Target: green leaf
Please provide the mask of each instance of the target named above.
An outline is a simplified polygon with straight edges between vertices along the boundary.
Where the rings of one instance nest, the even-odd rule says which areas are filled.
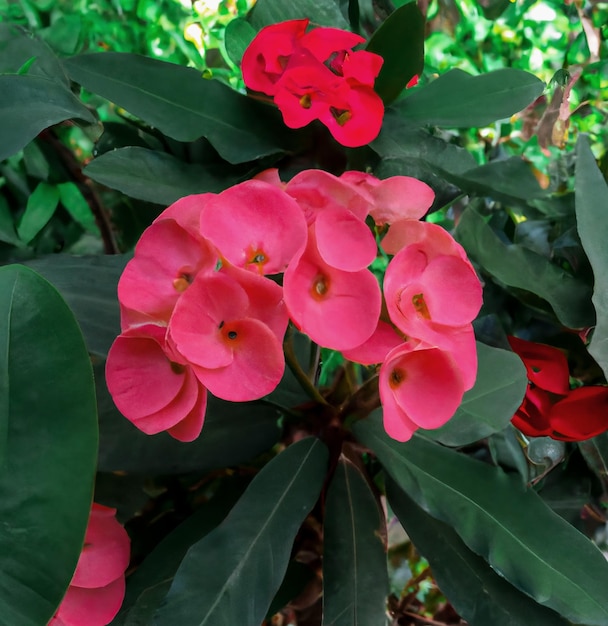
[[[77,118],[93,124],[95,119],[84,105],[64,86],[48,79],[34,76],[5,75],[0,77],[0,91],[3,95],[0,101],[0,161],[14,154],[23,148],[43,130],[55,124],[70,119]]]
[[[575,192],[577,227],[581,242],[593,270],[594,278],[593,304],[597,315],[596,326],[588,350],[602,368],[606,376],[608,376],[608,252],[606,246],[608,239],[608,186],[596,163],[590,148],[589,138],[585,135],[580,135],[576,147]]]
[[[141,147],[125,147],[104,154],[96,158],[85,167],[84,173],[95,181],[122,192],[131,197],[159,204],[168,205],[187,195],[206,192],[218,192],[240,181],[242,177],[232,176],[216,177],[202,164],[187,164],[168,154]]]
[[[427,436],[449,446],[464,446],[489,436],[505,429],[524,398],[528,382],[525,368],[520,358],[512,352],[493,347],[477,342],[478,364],[477,378],[474,387],[465,393],[461,404],[453,418],[444,427],[424,432]]]
[[[0,196],[0,241],[16,246],[22,246],[23,244],[16,233],[14,221],[9,205],[4,196]]]
[[[116,292],[118,281],[128,259],[126,255],[75,257],[62,254],[42,257],[27,262],[27,265],[45,277],[60,293],[70,307],[76,317],[84,335],[89,352],[93,354],[105,357],[113,341],[120,332],[120,316]]]
[[[56,185],[59,192],[59,198],[62,204],[75,221],[81,225],[87,232],[94,234],[99,235],[99,230],[90,207],[76,184],[71,182],[67,182]]]
[[[72,577],[81,549],[90,510],[96,461],[97,433],[94,388],[91,366],[81,334],[72,314],[57,292],[43,279],[31,270],[22,266],[0,267],[0,442],[5,441],[4,460],[0,459],[0,612],[2,623],[14,625],[47,624],[59,604]]]
[[[384,514],[379,510],[376,500],[364,476],[351,462],[342,456],[339,461],[328,491],[324,521],[323,578],[324,582],[323,605],[323,626],[359,626],[384,624],[386,620],[386,599],[388,592],[388,581],[386,549],[382,539],[386,534]]]
[[[17,232],[22,241],[27,244],[31,242],[34,238],[46,225],[53,215],[59,203],[59,192],[56,186],[41,181],[28,199],[26,209],[17,226]]]
[[[193,141],[204,135],[224,158],[231,163],[241,163],[284,151],[285,147],[281,131],[284,127],[277,110],[238,93],[220,82],[202,78],[197,70],[133,54],[108,52],[82,55],[68,59],[64,64],[71,78],[87,89],[113,102],[169,136],[180,141]]]
[[[409,123],[400,116],[392,109],[386,111],[380,135],[369,145],[374,151],[386,160],[390,159],[409,158],[425,161],[434,169],[438,168],[454,174],[464,173],[477,167],[477,162],[470,152],[454,144],[449,143],[414,124]]]
[[[459,69],[453,69],[427,85],[417,90],[396,105],[397,109],[409,120],[444,127],[479,127],[510,116],[522,110],[542,94],[545,84],[530,73],[517,69],[505,68],[477,76],[473,76]]]
[[[465,191],[479,195],[492,197],[496,199],[510,201],[514,198],[527,201],[546,197],[550,191],[541,188],[528,163],[518,157],[511,157],[504,160],[496,160],[463,172],[446,171],[441,173],[445,178]]]
[[[0,23],[0,74],[18,74],[25,66],[27,76],[37,76],[49,79],[61,83],[69,89],[69,80],[63,69],[62,65],[50,48],[42,41],[15,24],[7,23]]]
[[[246,19],[242,18],[236,18],[229,22],[224,32],[224,43],[227,55],[236,66],[240,67],[243,55],[248,46],[256,35],[256,31]]]
[[[121,471],[142,475],[179,474],[195,471],[201,473],[240,464],[249,461],[272,447],[279,440],[278,413],[274,407],[261,402],[231,403],[209,397],[205,422],[201,435],[192,443],[182,443],[163,433],[151,436],[142,433],[117,411],[104,383],[103,372],[103,362],[96,371],[99,384],[97,390],[100,427],[99,470],[108,472]]]
[[[310,19],[312,26],[325,26],[348,29],[348,23],[340,10],[338,3],[334,0],[300,0],[296,3],[291,0],[257,0],[251,14],[250,20],[254,28],[258,30],[265,26],[283,21],[297,19]]]
[[[222,524],[189,550],[180,567],[164,603],[157,612],[153,622],[154,626],[191,626],[233,626],[237,624],[257,624],[261,623],[284,577],[297,531],[319,496],[327,468],[328,450],[319,440],[308,438],[295,443],[275,457],[256,477]]]
[[[493,231],[480,214],[469,206],[463,213],[456,230],[456,237],[463,246],[471,258],[478,262],[486,272],[507,286],[525,290],[537,295],[549,303],[559,320],[568,328],[581,328],[592,325],[594,320],[593,308],[590,301],[591,291],[590,287],[567,273],[544,257],[528,249],[516,244],[505,244]]]
[[[221,523],[242,493],[239,480],[237,486],[236,481],[229,482],[223,481],[217,493],[209,502],[205,503],[161,541],[128,578],[125,598],[119,616],[112,622],[113,626],[148,626],[155,612],[168,592],[174,576],[189,548],[204,537]]]
[[[542,606],[520,592],[497,574],[484,559],[470,551],[452,528],[427,513],[389,478],[387,482],[387,496],[391,507],[419,552],[426,558],[432,569],[434,579],[458,612],[470,626],[566,626],[570,623],[553,611]]]
[[[605,626],[608,622],[608,604],[605,599],[608,583],[608,562],[594,544],[550,509],[533,490],[526,490],[515,476],[415,435],[410,442],[399,443],[389,438],[384,431],[379,412],[354,426],[357,439],[375,453],[387,472],[404,491],[435,518],[450,525],[470,549],[487,560],[496,571],[516,587],[543,605],[555,610],[568,619],[591,626]]]
[[[588,466],[595,474],[601,482],[605,493],[608,493],[608,431],[597,436],[587,440],[578,442],[578,446],[585,459]]]
[[[415,2],[411,2],[393,11],[375,32],[367,44],[366,49],[383,57],[384,62],[374,85],[374,89],[387,105],[397,98],[409,81],[416,75],[420,75],[424,68],[424,53],[425,19]]]

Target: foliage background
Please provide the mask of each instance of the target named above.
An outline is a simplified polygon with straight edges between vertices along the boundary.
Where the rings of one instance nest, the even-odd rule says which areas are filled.
[[[525,2],[456,0],[421,4],[426,13],[425,62],[420,87],[454,67],[478,76],[501,68],[527,69],[548,84],[546,92],[521,113],[491,124],[429,125],[428,133],[473,156],[456,153],[469,166],[505,162],[510,156],[523,157],[532,179],[516,170],[501,189],[492,172],[478,180],[436,180],[439,199],[431,219],[456,232],[468,252],[486,271],[491,265],[488,249],[479,244],[495,236],[533,252],[575,278],[589,300],[593,282],[591,266],[582,248],[573,213],[575,146],[581,133],[588,133],[589,145],[605,178],[608,172],[608,6],[603,3]],[[248,161],[216,169],[217,154],[206,140],[178,141],[150,128],[118,106],[86,91],[82,98],[104,123],[88,126],[66,122],[43,131],[24,150],[0,162],[0,257],[4,263],[26,261],[58,288],[78,318],[97,373],[116,330],[116,310],[110,303],[117,277],[127,257],[98,256],[73,267],[71,258],[49,261],[47,254],[129,253],[146,225],[184,189],[196,190],[197,166],[207,166],[206,189],[222,188],[252,174]],[[125,434],[127,427],[116,413],[102,385],[97,390],[102,429],[95,499],[117,507],[133,539],[133,566],[139,565],[184,520],[193,520],[191,533],[199,537],[212,528],[269,458],[268,451],[278,439],[275,412],[260,408],[253,416],[243,408],[223,405],[210,412],[208,429],[215,434],[184,450],[172,441],[143,446]],[[233,25],[234,40],[225,39],[226,25],[252,8],[245,2],[196,3],[162,2],[65,2],[24,0],[0,3],[2,24],[18,24],[39,35],[61,59],[89,51],[133,52],[187,66],[242,90],[237,63],[238,31]],[[535,487],[552,508],[607,548],[601,532],[606,522],[606,438],[577,450],[563,446],[518,448],[510,430],[487,445],[473,445],[470,454],[512,468]],[[549,338],[572,351],[576,378],[589,383],[604,381],[602,370],[559,324],[533,288],[515,283],[501,268],[488,272],[483,315],[477,323],[478,336],[491,345],[504,345],[504,327],[538,341]],[[427,563],[418,555],[391,516],[390,553],[393,608],[403,616],[417,614],[453,625],[460,619],[438,589]],[[122,147],[158,150],[167,156],[146,166],[168,166],[173,182],[152,193],[146,191],[148,180],[121,181],[114,170],[95,169],[94,159]],[[318,583],[319,564],[312,556],[307,569],[290,569],[284,599]],[[393,7],[359,2],[358,28],[368,37]],[[13,53],[0,57],[1,72],[26,74],[36,60]],[[420,509],[421,518],[406,530],[423,546],[425,525],[438,524],[434,532],[443,536],[451,531]],[[552,110],[561,103],[564,88],[580,69],[580,76],[572,87],[568,119],[557,126]],[[132,577],[131,602],[151,583],[144,577],[155,568],[148,563]],[[249,435],[231,443],[221,419],[231,413],[231,427]],[[295,549],[303,551],[320,538],[313,524]],[[592,326],[594,316],[587,311],[567,311],[583,323],[570,326]],[[100,303],[92,320],[89,283],[93,278]],[[411,132],[388,118],[387,126],[397,136]],[[397,495],[390,500],[398,514],[400,506],[416,507]],[[9,45],[8,30],[1,30],[0,47]],[[307,610],[315,611],[313,603],[298,610],[302,624]],[[194,524],[194,517],[210,519],[208,527]],[[475,213],[471,212],[469,195],[477,195]],[[361,163],[374,162],[374,155],[364,154]],[[331,153],[322,165],[334,167]],[[331,374],[331,358],[326,358],[328,378]],[[422,167],[421,178],[434,175]],[[515,179],[523,186],[513,194]],[[383,157],[382,139],[376,146]]]

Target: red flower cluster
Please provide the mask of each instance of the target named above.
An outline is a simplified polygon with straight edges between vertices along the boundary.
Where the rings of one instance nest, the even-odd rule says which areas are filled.
[[[319,345],[343,352],[347,358],[365,364],[381,363],[380,390],[387,432],[396,439],[407,440],[418,427],[435,428],[451,418],[467,389],[473,386],[476,374],[476,348],[471,324],[481,305],[481,285],[462,248],[440,227],[419,221],[433,202],[433,190],[416,179],[398,176],[381,181],[361,172],[347,172],[339,178],[321,170],[305,170],[284,185],[274,169],[220,193],[188,196],[169,207],[144,233],[118,285],[123,331],[109,351],[106,374],[108,386],[119,410],[139,428],[149,434],[165,430],[184,442],[197,437],[203,424],[207,392],[230,401],[258,400],[277,387],[285,368],[282,341],[289,319]],[[390,227],[381,245],[394,256],[385,274],[384,294],[369,267],[378,254],[375,235],[366,222],[368,217],[383,229]],[[282,287],[266,276],[283,273]]]
[[[308,19],[288,21],[268,26],[261,30],[244,53],[242,61],[243,79],[248,88],[273,97],[275,103],[282,112],[285,124],[291,128],[300,128],[317,119],[326,126],[337,141],[346,146],[355,147],[367,144],[377,136],[381,127],[384,110],[382,100],[372,89],[383,62],[382,56],[362,50],[352,51],[353,47],[365,41],[361,36],[335,28],[314,28],[307,33]]]
[[[73,578],[61,604],[48,626],[105,626],[113,620],[122,605],[125,593],[125,571],[130,561],[130,540],[125,530],[114,517],[117,510],[93,503],[83,547]]]
[[[591,386],[581,387],[570,390],[568,365],[565,355],[556,348],[509,336],[509,342],[514,352],[519,355],[526,367],[529,383],[524,400],[512,420],[513,424],[524,434],[531,437],[546,436],[563,441],[581,441],[598,435],[608,430],[608,388],[603,386]]]

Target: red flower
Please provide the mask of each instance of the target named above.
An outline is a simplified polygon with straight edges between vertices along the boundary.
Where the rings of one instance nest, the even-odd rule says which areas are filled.
[[[305,34],[308,20],[293,20],[267,27],[261,30],[244,53],[242,64],[243,78],[248,88],[272,96],[283,116],[285,124],[291,128],[301,128],[317,118],[327,127],[336,140],[346,146],[355,147],[367,144],[377,136],[381,127],[384,110],[383,102],[372,87],[384,61],[381,56],[365,51],[352,51],[353,47],[365,41],[357,34],[333,28],[316,28]]]
[[[125,530],[114,517],[117,510],[93,503],[83,547],[74,575],[66,594],[55,615],[48,626],[105,626],[111,622],[119,611],[125,592],[125,578],[124,573],[129,563],[130,555],[130,540]]]
[[[569,389],[568,365],[565,355],[557,348],[512,337],[508,337],[512,350],[520,356],[526,368],[529,384],[524,400],[512,419],[512,423],[524,434],[531,437],[547,436],[553,439],[564,441],[581,441],[598,435],[608,430],[608,388],[601,386],[592,386]]]

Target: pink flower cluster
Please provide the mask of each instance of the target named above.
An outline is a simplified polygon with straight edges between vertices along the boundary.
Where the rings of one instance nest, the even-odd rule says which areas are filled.
[[[130,558],[130,540],[125,530],[114,517],[117,510],[93,503],[85,536],[84,545],[73,578],[61,604],[48,626],[105,626],[113,620],[122,605],[125,593],[125,574]]]
[[[360,172],[346,172],[340,178],[319,170],[304,170],[284,185],[275,170],[269,170],[221,193],[188,196],[171,205],[144,233],[118,285],[123,331],[108,353],[107,384],[119,410],[139,428],[148,434],[165,430],[184,442],[195,438],[202,428],[207,391],[229,401],[256,400],[274,390],[285,371],[282,341],[289,320],[319,345],[343,352],[346,358],[364,364],[380,364],[380,393],[386,430],[395,439],[406,441],[418,427],[435,428],[446,422],[454,413],[465,391],[473,386],[476,375],[476,348],[471,324],[481,305],[481,285],[462,248],[441,227],[420,221],[435,197],[428,185],[403,175],[381,180]],[[393,257],[386,272],[383,290],[369,267],[379,254],[375,231],[388,229],[381,246]],[[267,276],[282,274],[282,287]]]
[[[325,125],[337,141],[346,146],[355,147],[367,144],[377,136],[381,127],[384,110],[383,102],[372,88],[383,63],[382,56],[362,50],[352,51],[353,47],[366,41],[354,33],[334,28],[320,27],[306,32],[309,19],[282,22],[265,27],[259,32],[245,52],[242,61],[243,80],[249,89],[271,96],[282,113],[286,125],[291,128],[300,128],[317,119]]]

